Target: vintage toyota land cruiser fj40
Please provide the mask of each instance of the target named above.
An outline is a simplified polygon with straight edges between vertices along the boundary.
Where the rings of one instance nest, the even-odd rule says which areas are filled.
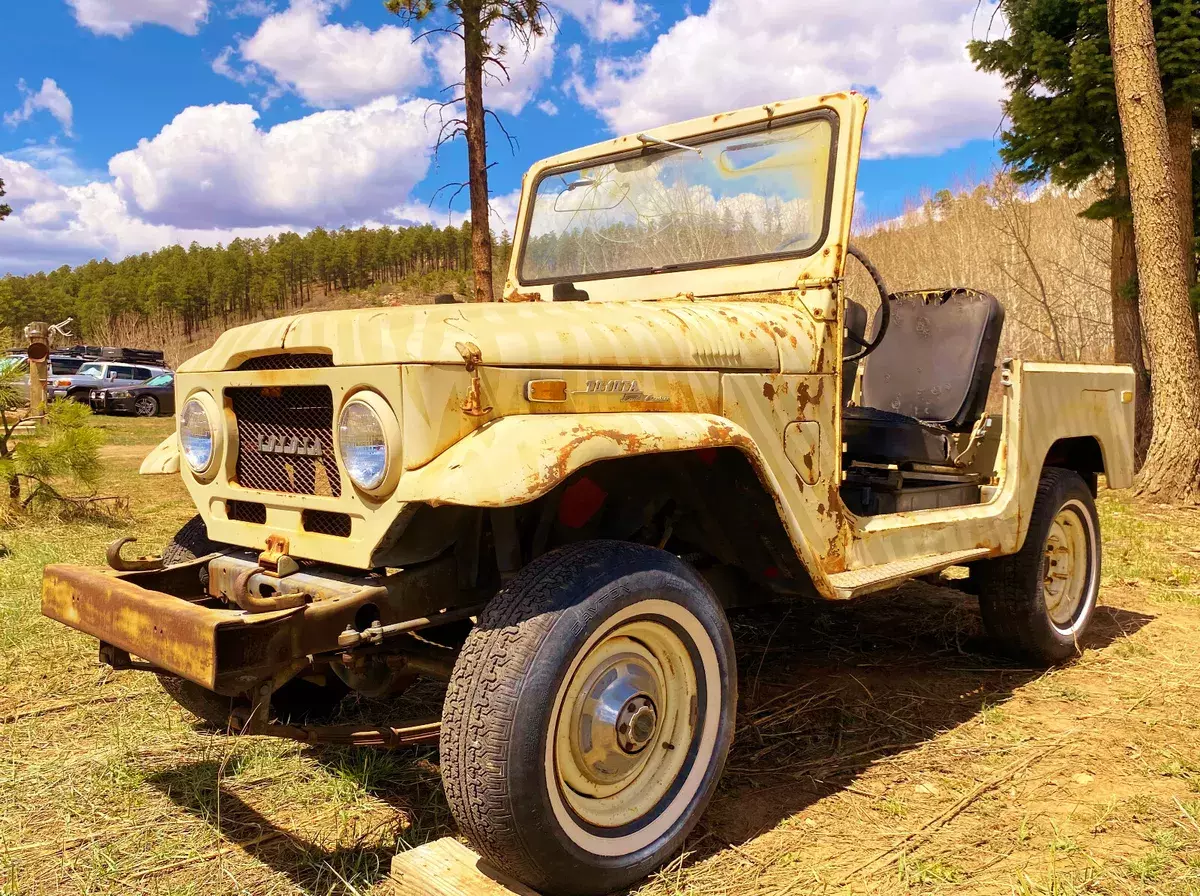
[[[1003,309],[991,295],[960,287],[891,294],[867,261],[882,302],[873,319],[846,292],[851,217],[866,99],[849,92],[699,118],[560,155],[536,164],[526,178],[503,303],[414,306],[299,315],[231,330],[177,372],[178,432],[147,463],[180,473],[199,511],[158,558],[127,560],[110,548],[111,573],[58,565],[45,569],[43,613],[100,639],[103,661],[153,671],[179,703],[213,722],[300,739],[393,745],[438,739],[447,800],[463,832],[491,864],[536,888],[569,895],[607,892],[643,876],[677,850],[712,796],[733,736],[738,677],[725,609],[756,593],[844,600],[964,564],[996,646],[1038,664],[1070,658],[1095,609],[1102,555],[1094,498],[1100,474],[1115,488],[1131,483],[1132,374],[1128,367],[1004,361],[994,375]],[[394,696],[421,676],[448,680],[441,719],[371,728],[318,724],[348,690]]]

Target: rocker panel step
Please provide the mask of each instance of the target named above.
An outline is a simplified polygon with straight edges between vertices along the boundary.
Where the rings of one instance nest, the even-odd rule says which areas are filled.
[[[947,567],[986,557],[991,551],[986,548],[974,548],[955,552],[928,555],[837,573],[828,577],[838,599],[847,599],[897,585],[909,579],[939,571]]]

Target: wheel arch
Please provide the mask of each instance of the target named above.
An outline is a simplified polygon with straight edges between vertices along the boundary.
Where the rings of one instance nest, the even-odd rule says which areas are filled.
[[[495,524],[497,513],[514,512],[523,535],[522,556],[527,563],[562,541],[546,540],[546,525],[556,525],[556,536],[635,540],[645,520],[672,514],[672,532],[690,546],[700,548],[724,568],[736,567],[761,586],[788,593],[814,594],[812,575],[794,546],[763,455],[748,433],[722,417],[694,414],[605,414],[505,418],[472,434],[428,464],[401,477],[402,501],[418,503],[432,511],[473,508]],[[397,521],[410,531],[393,533],[396,548],[428,526],[409,526],[410,519]],[[710,582],[719,593],[732,583]],[[738,600],[729,592],[721,595],[727,605]]]
[[[1054,467],[1069,469],[1079,474],[1091,491],[1094,498],[1097,494],[1099,474],[1106,473],[1103,444],[1099,438],[1093,435],[1060,438],[1050,446],[1043,462],[1043,468]]]
[[[749,456],[757,468],[764,465],[761,451],[747,432],[735,423],[716,415],[676,413],[613,413],[572,415],[529,415],[504,417],[471,433],[422,467],[403,474],[395,496],[401,501],[492,508],[519,506],[544,496],[580,469],[604,461],[638,456],[731,447]]]

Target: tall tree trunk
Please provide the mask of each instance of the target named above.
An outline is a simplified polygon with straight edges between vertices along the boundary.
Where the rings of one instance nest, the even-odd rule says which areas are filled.
[[[471,233],[476,302],[493,302],[492,272],[487,175],[485,118],[483,99],[483,70],[485,50],[485,35],[483,34],[478,3],[464,5],[472,11],[464,10],[464,44],[465,48],[464,91],[469,173],[469,193],[471,209]]]
[[[1114,362],[1132,364],[1135,376],[1135,467],[1140,469],[1146,457],[1153,429],[1153,416],[1150,375],[1144,359],[1142,324],[1138,303],[1137,278],[1137,261],[1132,217],[1122,212],[1112,218],[1112,234],[1110,268],[1110,288],[1113,328]],[[1125,201],[1122,206],[1128,201],[1129,188],[1127,175],[1121,172],[1117,174],[1114,192]]]
[[[1171,159],[1171,173],[1178,199],[1178,211],[1183,243],[1185,269],[1189,286],[1196,281],[1194,246],[1194,228],[1192,153],[1193,129],[1193,107],[1189,104],[1181,103],[1167,107],[1167,128]]]
[[[1109,0],[1108,11],[1117,100],[1129,177],[1138,263],[1140,300],[1153,374],[1154,430],[1145,464],[1138,475],[1138,492],[1154,501],[1200,503],[1200,357],[1196,349],[1179,221],[1177,188],[1171,173],[1171,154],[1157,58],[1150,0]]]

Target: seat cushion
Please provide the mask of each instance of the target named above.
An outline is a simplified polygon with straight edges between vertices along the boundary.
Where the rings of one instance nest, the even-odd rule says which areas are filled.
[[[1004,317],[1003,309],[993,296],[976,290],[957,288],[896,293],[891,299],[891,323],[879,347],[864,359],[860,404],[939,424],[952,432],[968,432],[984,410],[994,369]],[[871,338],[875,338],[881,319],[877,313]]]
[[[871,463],[897,464],[914,463],[945,465],[951,463],[951,449],[950,434],[944,428],[897,413],[866,407],[845,407],[843,419],[843,440],[846,445],[846,459]]]

